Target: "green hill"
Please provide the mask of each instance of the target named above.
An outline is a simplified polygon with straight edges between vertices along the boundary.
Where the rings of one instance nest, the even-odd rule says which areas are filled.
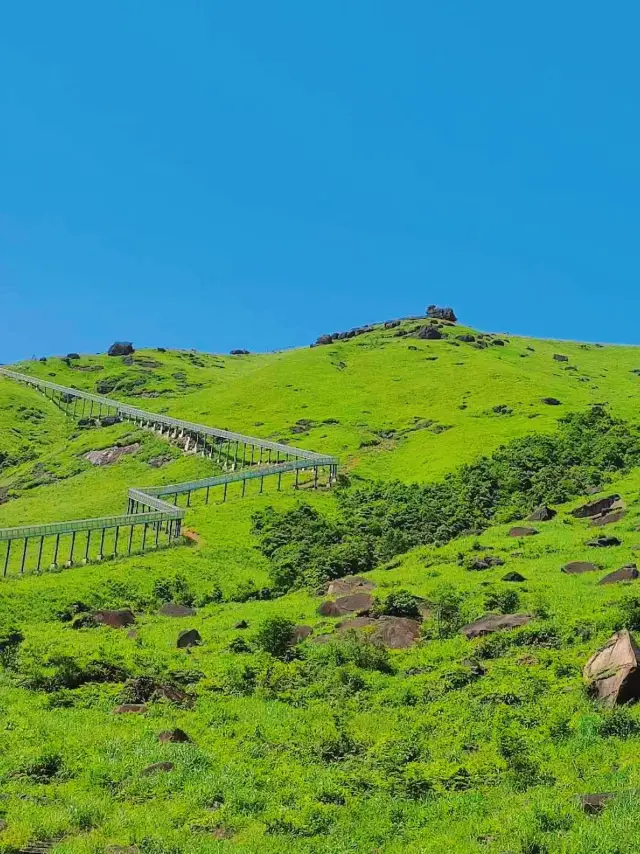
[[[15,370],[127,401],[142,408],[340,456],[340,488],[276,492],[275,483],[206,507],[197,496],[186,520],[195,535],[188,545],[89,566],[4,581],[0,586],[0,821],[0,852],[17,852],[29,842],[53,840],[55,852],[414,852],[632,852],[636,843],[640,711],[631,704],[609,710],[588,697],[580,672],[586,661],[618,627],[640,631],[640,598],[633,583],[599,585],[606,573],[636,560],[640,447],[637,412],[640,350],[479,334],[463,326],[441,326],[441,340],[418,338],[425,321],[409,320],[325,345],[261,355],[216,356],[185,351],[138,351],[130,358],[98,356],[21,363]],[[0,378],[0,527],[122,512],[128,486],[170,483],[217,473],[212,461],[184,454],[161,438],[125,423],[102,428],[81,426],[35,392]],[[387,650],[367,642],[367,632],[339,634],[336,618],[319,615],[318,584],[357,571],[373,584],[377,611],[421,618],[420,640],[407,648]],[[626,516],[600,529],[569,512],[586,501],[616,492],[626,502]],[[531,615],[526,626],[469,641],[460,628],[488,612]],[[92,625],[87,615],[104,608],[131,608],[136,625],[121,629]],[[95,467],[85,457],[87,451],[140,444],[112,466]],[[584,814],[577,797],[598,791],[616,794],[599,815]],[[530,508],[546,500],[559,512],[550,522],[523,523]],[[187,650],[175,647],[179,631],[197,628],[203,643]],[[178,619],[158,613],[169,600],[192,607],[195,613]],[[291,648],[287,621],[312,628],[311,637]],[[564,563],[591,560],[598,570],[577,576],[560,572]],[[157,733],[178,727],[191,738],[187,743],[162,743]],[[514,524],[534,524],[538,535],[519,538],[507,535]],[[618,537],[620,545],[596,549],[585,542],[601,535]],[[142,714],[112,714],[122,702],[145,702]],[[520,583],[500,580],[512,571],[524,577]],[[495,566],[471,568],[488,555]]]

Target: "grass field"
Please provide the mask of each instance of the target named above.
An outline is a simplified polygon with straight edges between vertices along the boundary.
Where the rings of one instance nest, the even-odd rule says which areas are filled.
[[[277,658],[254,644],[258,627],[276,614],[311,627],[315,636],[332,631],[335,620],[316,613],[322,598],[310,587],[265,600],[272,570],[252,529],[252,514],[271,505],[281,511],[305,501],[331,519],[339,512],[332,491],[257,490],[205,508],[198,500],[185,520],[200,541],[144,555],[0,583],[0,852],[14,854],[29,842],[51,840],[60,854],[214,852],[444,852],[617,854],[638,851],[640,710],[632,705],[608,712],[587,697],[581,674],[583,664],[617,627],[640,621],[639,583],[598,586],[606,572],[635,561],[640,542],[640,468],[616,473],[602,494],[619,491],[629,509],[624,519],[597,532],[616,535],[622,545],[597,550],[584,545],[595,530],[569,513],[586,495],[561,506],[554,520],[537,524],[538,536],[514,540],[506,523],[435,546],[418,546],[369,572],[378,599],[401,589],[433,603],[453,602],[459,623],[478,618],[510,591],[509,609],[535,617],[525,628],[469,642],[458,629],[443,633],[432,615],[422,624],[422,640],[408,649],[374,653],[360,642],[301,643],[293,656]],[[314,348],[243,357],[141,350],[131,364],[104,356],[22,363],[15,369],[71,386],[105,393],[151,410],[338,455],[353,487],[373,479],[436,482],[461,466],[531,433],[555,434],[558,418],[600,402],[616,417],[638,424],[640,349],[499,337],[480,349],[455,337],[477,333],[461,326],[444,328],[442,341],[396,336],[397,327]],[[215,474],[212,462],[180,453],[156,437],[125,424],[83,430],[37,393],[0,379],[0,486],[9,499],[0,505],[0,526],[101,515],[125,509],[127,488]],[[179,703],[155,698],[142,714],[112,714],[141,676],[182,688],[191,698]],[[79,602],[90,608],[131,608],[136,614],[135,630],[71,626]],[[84,460],[85,452],[137,441],[140,451],[102,469]],[[585,815],[577,796],[595,792],[617,793],[601,815]],[[194,615],[175,619],[157,613],[168,598],[194,606]],[[567,560],[595,560],[600,570],[575,577],[560,572]],[[203,643],[188,650],[175,648],[179,631],[197,628]],[[474,556],[498,555],[505,563],[480,572],[467,569]],[[178,726],[190,736],[190,743],[160,743],[158,733]],[[517,585],[499,580],[513,570],[526,578]],[[174,763],[170,770],[145,771],[159,761]],[[161,454],[170,458],[158,469],[148,463]]]

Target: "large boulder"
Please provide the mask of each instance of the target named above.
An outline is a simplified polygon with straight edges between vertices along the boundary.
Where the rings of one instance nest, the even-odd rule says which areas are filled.
[[[162,743],[189,743],[191,739],[182,729],[177,728],[169,730],[161,731],[158,735],[158,740]]]
[[[454,310],[450,307],[439,307],[435,305],[429,305],[426,310],[426,317],[447,321],[454,323],[458,321]]]
[[[554,360],[560,362],[567,362],[569,361],[568,356],[561,354],[554,354],[553,357]]]
[[[604,548],[613,547],[621,545],[621,540],[614,536],[602,536],[590,541],[585,544],[591,547]]]
[[[557,511],[545,505],[542,505],[537,508],[527,517],[527,521],[538,522],[548,521],[552,519],[556,516]]]
[[[607,575],[599,581],[599,585],[603,585],[636,580],[640,575],[636,565],[634,564],[630,564],[624,566],[617,570]]]
[[[135,622],[135,616],[130,609],[120,609],[118,610],[99,610],[93,613],[92,618],[95,623],[113,628],[122,628],[131,625]]]
[[[335,579],[329,582],[321,589],[321,593],[330,596],[345,596],[354,593],[370,592],[376,587],[375,583],[359,576],[346,576],[342,578]]]
[[[463,627],[462,632],[470,639],[475,638],[506,629],[513,629],[525,625],[533,619],[533,615],[523,614],[499,615],[491,614],[483,617]]]
[[[590,524],[592,526],[598,527],[619,522],[626,514],[626,510],[623,508],[618,508],[604,513],[591,519]]]
[[[640,653],[633,636],[625,629],[614,634],[601,649],[592,656],[584,667],[583,674],[592,695],[606,705],[612,707],[640,698]]]
[[[541,402],[547,405],[556,406],[561,405],[561,401],[559,399],[552,397],[542,397]]]
[[[468,567],[470,571],[481,571],[499,566],[504,565],[504,560],[498,556],[492,555],[485,555],[484,557],[475,559]]]
[[[178,637],[176,644],[178,648],[188,648],[200,645],[202,641],[201,637],[198,631],[194,629],[181,632]]]
[[[133,354],[135,350],[131,342],[116,342],[112,344],[108,351],[108,356],[125,356]]]
[[[355,593],[340,597],[334,601],[329,600],[322,603],[317,612],[322,616],[329,617],[344,616],[350,614],[362,614],[367,613],[374,604],[374,600],[372,595],[365,592]]]
[[[589,502],[571,511],[571,515],[575,518],[587,518],[596,517],[604,513],[614,509],[621,509],[623,505],[619,494],[613,494],[606,497]]]
[[[598,567],[592,563],[584,561],[571,561],[562,567],[562,572],[569,574],[581,574],[589,572],[598,571],[599,567]]]
[[[98,451],[91,451],[85,454],[85,459],[95,466],[100,467],[113,464],[119,460],[122,456],[136,453],[140,447],[140,443],[137,442],[130,445],[119,447],[118,446]]]
[[[432,340],[438,340],[444,337],[443,333],[435,326],[423,326],[417,331],[416,335],[419,339]]]
[[[538,531],[534,528],[522,526],[517,526],[511,528],[509,532],[509,537],[519,538],[527,536],[532,536],[538,534]]]
[[[516,571],[511,571],[502,577],[501,580],[504,582],[511,582],[520,583],[526,581],[526,578]]]
[[[420,639],[420,623],[414,619],[399,617],[383,616],[377,619],[369,617],[358,617],[344,622],[338,625],[338,633],[343,634],[352,631],[364,634],[374,644],[392,649],[406,649]]]
[[[160,609],[158,613],[162,616],[174,617],[178,618],[182,617],[193,616],[195,613],[194,609],[185,605],[172,602],[165,603]]]

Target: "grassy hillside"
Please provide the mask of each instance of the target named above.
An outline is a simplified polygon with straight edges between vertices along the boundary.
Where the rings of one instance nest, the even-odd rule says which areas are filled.
[[[208,507],[196,502],[187,520],[200,542],[142,556],[0,584],[0,820],[0,852],[16,852],[29,841],[57,840],[54,852],[359,852],[633,852],[637,843],[640,711],[632,706],[608,712],[587,697],[580,674],[583,663],[622,624],[640,631],[640,599],[633,583],[599,586],[605,573],[637,559],[640,470],[615,459],[607,471],[581,473],[608,480],[596,495],[619,491],[629,509],[623,520],[599,530],[569,514],[587,493],[558,506],[554,520],[535,524],[539,535],[520,539],[507,536],[513,520],[504,508],[485,531],[401,551],[366,574],[381,604],[391,593],[421,597],[427,607],[420,642],[405,650],[381,651],[357,639],[301,643],[292,654],[274,655],[260,647],[260,627],[273,616],[312,628],[312,638],[335,631],[336,619],[318,615],[321,598],[310,584],[272,599],[273,563],[262,551],[251,518],[271,505],[278,514],[307,503],[327,520],[340,520],[345,499],[325,490],[256,494]],[[535,341],[504,336],[480,349],[455,336],[477,334],[463,327],[443,327],[444,340],[397,337],[397,327],[318,347],[263,355],[223,356],[151,351],[135,353],[133,364],[100,356],[23,363],[18,369],[76,387],[107,392],[153,410],[338,454],[351,481],[343,496],[374,479],[441,483],[445,475],[530,433],[558,435],[558,418],[600,402],[615,417],[636,423],[638,349]],[[0,471],[0,484],[12,497],[0,507],[0,526],[99,514],[123,509],[128,487],[213,474],[216,468],[126,424],[84,431],[36,393],[0,379],[0,418],[12,418],[14,446],[31,451]],[[534,619],[524,628],[467,641],[459,627],[490,610],[532,614]],[[133,608],[135,637],[125,629],[72,627],[81,602],[88,608]],[[113,715],[113,708],[144,693],[141,677],[177,687],[190,695],[178,703],[155,697],[142,714]],[[142,447],[109,467],[94,468],[83,458],[86,451],[135,442]],[[618,793],[600,816],[584,815],[576,796],[599,791]],[[194,606],[194,615],[176,619],[157,613],[169,599]],[[576,577],[560,572],[568,560],[594,560],[599,570]],[[176,635],[185,628],[199,630],[203,645],[177,650]],[[161,743],[156,735],[177,726],[190,735],[189,744]],[[598,533],[617,536],[621,545],[596,550],[584,543]],[[493,569],[470,570],[475,560],[489,554],[504,561]],[[42,412],[39,432],[22,412]],[[171,770],[145,771],[156,762],[173,762]],[[500,581],[508,571],[522,574],[521,583]],[[167,456],[160,468],[149,462]]]

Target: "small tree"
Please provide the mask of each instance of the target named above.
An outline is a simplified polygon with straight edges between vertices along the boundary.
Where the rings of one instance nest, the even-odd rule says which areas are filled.
[[[254,641],[257,647],[277,658],[285,660],[291,657],[295,633],[295,622],[278,615],[268,618],[260,625],[254,637]]]

